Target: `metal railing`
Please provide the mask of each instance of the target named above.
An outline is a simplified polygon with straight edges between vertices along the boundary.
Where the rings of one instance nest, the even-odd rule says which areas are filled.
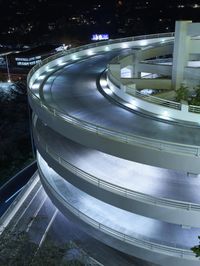
[[[188,111],[194,113],[200,114],[200,106],[189,105],[188,107]]]
[[[39,107],[43,109],[50,114],[68,123],[77,127],[82,130],[85,130],[110,139],[124,143],[134,145],[150,148],[160,151],[167,151],[173,153],[181,153],[186,155],[190,155],[200,157],[200,146],[189,145],[185,144],[180,144],[172,142],[168,142],[151,138],[143,137],[136,135],[130,135],[111,129],[106,128],[87,122],[81,120],[73,117],[68,114],[63,113],[50,106],[46,104],[44,105],[40,99],[30,90],[29,91],[30,96],[34,99],[34,103],[37,103]]]
[[[35,65],[30,71],[28,75],[27,80],[28,85],[29,85],[31,77],[41,66],[43,66],[48,63],[63,56],[72,54],[80,51],[103,46],[126,42],[131,42],[139,40],[148,39],[161,38],[161,37],[165,38],[170,37],[174,37],[175,32],[171,32],[169,33],[162,33],[146,35],[136,36],[124,38],[117,39],[105,41],[84,45],[80,47],[74,48],[69,49],[71,50],[67,50],[57,53],[56,54],[45,59],[41,62]]]
[[[68,114],[64,114],[52,107],[42,103],[40,99],[31,92],[33,91],[29,91],[31,94],[34,101],[36,103],[43,109],[52,115],[58,118],[79,128],[79,129],[89,131],[101,136],[117,141],[128,144],[140,146],[144,146],[150,148],[160,151],[166,151],[170,152],[175,153],[175,152],[180,153],[187,155],[191,155],[199,157],[200,155],[200,146],[189,145],[185,144],[181,144],[154,139],[152,138],[142,137],[138,135],[133,135],[123,134],[125,133],[114,130],[106,128],[87,122],[81,120],[73,117]]]
[[[146,95],[142,93],[138,90],[137,89],[133,89],[131,86],[125,85],[126,87],[126,92],[131,95],[135,97],[151,103],[155,104],[174,109],[179,110],[181,110],[181,103],[169,100],[163,99],[159,97],[148,95]],[[112,74],[112,73],[109,66],[110,64],[119,63],[121,62],[119,62],[122,58],[128,56],[121,55],[114,58],[113,59],[109,64],[108,67],[107,75],[111,82],[113,82],[115,86],[117,86],[119,89],[122,84],[120,78],[118,78]],[[149,64],[153,64],[155,65],[160,64],[166,62],[171,62],[172,59],[170,58],[166,59],[160,59],[148,60],[140,61],[140,63]],[[190,105],[188,105],[188,112],[199,114],[200,114],[200,106]]]
[[[154,96],[150,95],[146,95],[140,92],[139,90],[135,89],[132,88],[127,85],[126,88],[126,92],[131,95],[135,97],[151,103],[159,105],[170,108],[178,110],[181,110],[181,103],[164,99]]]
[[[132,245],[141,247],[146,249],[155,251],[173,256],[180,257],[184,257],[182,256],[195,260],[199,260],[195,256],[193,252],[188,249],[183,248],[178,245],[174,243],[169,243],[172,245],[170,246],[166,245],[167,242],[163,241],[160,241],[160,244],[152,241],[157,241],[152,239],[147,240],[147,238],[139,234],[135,233],[134,234],[130,236],[114,229],[103,224],[86,215],[86,214],[81,211],[68,202],[67,202],[65,197],[56,190],[55,185],[53,185],[47,180],[39,167],[40,176],[42,177],[42,180],[45,185],[48,189],[52,195],[59,202],[64,206],[72,213],[83,221],[102,232],[120,240],[123,242],[128,243]]]
[[[92,175],[75,166],[67,161],[61,156],[56,153],[49,145],[47,145],[45,140],[38,136],[38,138],[37,139],[40,145],[43,149],[48,154],[56,161],[66,169],[77,176],[94,185],[102,189],[104,189],[113,193],[124,197],[142,202],[149,204],[153,204],[159,206],[170,207],[177,208],[189,211],[200,211],[200,204],[196,204],[188,202],[181,201],[168,199],[166,198],[161,198],[149,195],[129,189],[120,186],[103,180]]]
[[[144,146],[150,148],[161,151],[166,151],[174,153],[181,153],[187,155],[200,156],[200,146],[196,146],[192,145],[182,144],[154,139],[152,138],[142,137],[138,135],[129,134],[100,126],[81,120],[70,115],[65,113],[63,113],[45,103],[45,105],[42,101],[34,92],[31,88],[28,88],[28,92],[30,99],[34,100],[34,104],[37,104],[39,108],[41,108],[50,114],[64,121],[77,127],[82,130],[86,130],[113,140],[121,142],[128,144],[140,146]],[[28,85],[29,85],[31,77],[40,67],[55,59],[67,54],[72,53],[68,51],[65,51],[48,58],[44,60],[33,68],[29,73],[28,78]],[[163,34],[148,35],[149,39],[155,37],[173,36],[173,32],[169,34]],[[130,41],[138,40],[143,38],[139,36],[140,37],[126,38]],[[81,48],[76,48],[69,50],[72,51],[73,49],[73,52],[83,50],[82,46]],[[89,46],[96,47],[93,43],[92,45],[88,45],[84,46],[84,49],[88,49]],[[113,43],[113,41],[109,41],[105,43]],[[104,41],[101,45],[105,45]],[[45,75],[52,75],[49,73]]]
[[[127,93],[135,97],[148,102],[166,107],[178,110],[181,110],[181,103],[164,99],[155,96],[147,95],[146,95],[140,92],[139,90],[135,89],[132,88],[131,85],[125,85]],[[120,79],[113,75],[108,65],[108,69],[107,74],[109,80],[116,86],[120,89],[121,84],[122,84]]]
[[[173,58],[158,58],[156,59],[149,59],[140,61],[140,63],[149,64],[155,64],[155,65],[159,64],[170,63],[172,64]]]

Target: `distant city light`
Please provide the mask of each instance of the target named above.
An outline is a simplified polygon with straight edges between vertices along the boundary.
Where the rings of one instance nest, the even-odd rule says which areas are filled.
[[[91,40],[94,41],[108,40],[109,38],[109,34],[93,34]]]

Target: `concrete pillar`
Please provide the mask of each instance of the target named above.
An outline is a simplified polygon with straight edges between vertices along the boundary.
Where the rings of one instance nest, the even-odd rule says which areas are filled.
[[[124,67],[121,67],[121,78],[133,78],[133,67],[134,69],[133,65],[128,65]]]
[[[183,81],[184,79],[184,69],[189,59],[189,46],[190,38],[191,38],[188,34],[188,25],[193,22],[191,21],[178,21],[176,22],[175,33],[175,38],[173,56],[172,76],[172,85],[174,89],[178,89]]]
[[[132,78],[133,76],[133,67],[134,69],[133,62],[133,54],[131,54],[125,57],[120,61],[121,77],[122,78]]]
[[[129,78],[140,78],[140,76],[141,76],[139,71],[138,66],[140,60],[139,56],[140,57],[138,52],[136,52],[134,53],[129,55],[121,60],[120,63],[121,70],[128,71],[130,76]]]
[[[139,71],[139,62],[140,62],[139,58],[139,54],[136,52],[133,56],[133,67],[134,65],[133,70],[133,78],[141,78],[141,73]]]

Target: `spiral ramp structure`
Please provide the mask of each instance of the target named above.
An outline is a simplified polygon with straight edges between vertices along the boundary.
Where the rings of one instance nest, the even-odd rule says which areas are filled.
[[[38,168],[43,187],[52,201],[62,213],[80,225],[82,229],[101,241],[121,251],[158,265],[187,266],[199,265],[200,261],[189,249],[196,244],[200,226],[200,180],[198,176],[200,169],[199,147],[200,141],[199,127],[169,122],[161,119],[155,119],[151,116],[142,115],[138,112],[132,112],[110,100],[99,91],[101,76],[110,61],[115,57],[128,54],[140,46],[145,52],[148,48],[173,45],[173,34],[163,34],[129,38],[88,45],[62,52],[44,60],[41,64],[35,66],[28,75],[28,92],[29,102],[33,112],[33,132],[37,153]],[[195,177],[187,172],[196,173]]]

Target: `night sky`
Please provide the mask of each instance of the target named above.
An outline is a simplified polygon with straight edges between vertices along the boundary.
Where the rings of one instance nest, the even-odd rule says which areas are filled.
[[[0,9],[1,13],[0,20],[0,44],[5,43],[25,43],[54,42],[59,41],[64,38],[88,41],[92,33],[109,33],[112,38],[119,37],[160,32],[167,32],[174,31],[175,20],[187,19],[198,21],[200,17],[200,2],[196,0],[142,0],[85,0],[87,1],[74,0],[0,0]]]

